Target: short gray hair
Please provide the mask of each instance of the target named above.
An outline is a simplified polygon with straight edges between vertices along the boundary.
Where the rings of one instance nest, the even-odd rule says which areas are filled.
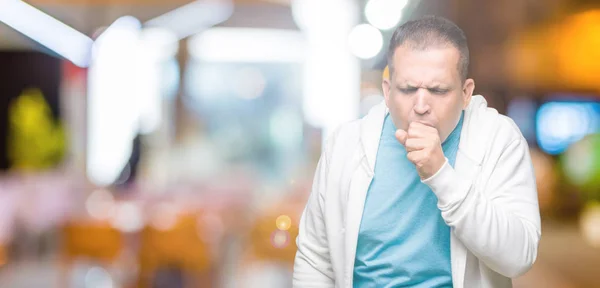
[[[467,78],[469,62],[469,51],[465,33],[453,22],[445,18],[437,16],[426,16],[416,20],[409,21],[397,28],[394,32],[390,42],[387,57],[388,64],[390,71],[390,75],[393,74],[393,62],[394,54],[397,48],[405,44],[414,49],[423,50],[430,48],[448,45],[452,45],[459,51],[460,55],[458,66],[459,73],[463,81]]]

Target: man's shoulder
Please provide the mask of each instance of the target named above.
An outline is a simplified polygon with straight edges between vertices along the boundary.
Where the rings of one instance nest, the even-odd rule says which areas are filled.
[[[387,112],[387,108],[383,100],[379,103],[370,108],[368,113],[360,118],[343,123],[332,134],[331,138],[335,140],[336,144],[341,142],[345,146],[359,144],[361,137],[365,137],[369,138],[374,135],[364,135],[366,131],[376,131],[380,126],[384,117]]]
[[[501,144],[497,142],[505,142],[509,143],[523,138],[522,132],[513,120],[509,117],[500,113],[496,109],[487,106],[487,102],[483,105],[479,105],[474,112],[475,116],[472,122],[476,124],[473,131],[477,135],[487,135],[491,136],[497,144]]]
[[[486,123],[480,129],[488,130],[489,136],[492,136],[486,141],[491,141],[491,146],[487,146],[494,150],[497,149],[503,150],[507,147],[513,143],[517,141],[526,141],[521,131],[514,121],[514,120],[507,116],[497,112],[493,113],[490,113],[489,118],[485,119],[487,121],[481,121],[480,124]],[[495,119],[492,121],[488,120]]]
[[[507,116],[502,114],[498,114],[498,118],[499,118],[497,126],[497,133],[502,135],[503,138],[509,143],[519,140],[525,140],[521,131],[513,119]]]
[[[330,150],[339,150],[338,147],[351,145],[353,143],[358,143],[360,136],[361,125],[361,121],[365,121],[362,119],[357,119],[350,121],[346,122],[338,126],[334,131],[328,138],[327,145]]]

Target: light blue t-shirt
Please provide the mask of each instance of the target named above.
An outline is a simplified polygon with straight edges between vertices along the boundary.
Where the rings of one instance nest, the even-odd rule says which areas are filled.
[[[437,198],[428,186],[422,183],[414,165],[407,158],[405,149],[394,136],[396,128],[388,113],[384,123],[376,161],[374,177],[368,190],[358,238],[354,269],[354,287],[378,287],[409,287],[418,288],[452,287],[450,252],[450,229],[445,223],[437,206]],[[454,165],[462,127],[463,115],[459,123],[442,145],[443,152],[452,166]]]

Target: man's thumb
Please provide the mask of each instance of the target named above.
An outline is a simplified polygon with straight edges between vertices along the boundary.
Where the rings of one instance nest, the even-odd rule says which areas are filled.
[[[395,133],[395,136],[399,142],[404,146],[407,139],[408,135],[406,131],[401,129],[397,129]]]

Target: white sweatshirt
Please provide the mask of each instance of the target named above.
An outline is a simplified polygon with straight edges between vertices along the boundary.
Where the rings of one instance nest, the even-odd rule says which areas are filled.
[[[435,175],[423,181],[436,194],[443,219],[451,228],[451,264],[454,287],[462,288],[483,287],[512,287],[511,279],[526,273],[535,261],[541,233],[540,219],[535,178],[527,143],[518,128],[511,119],[488,107],[484,97],[473,96],[466,111],[454,169],[447,162]],[[376,106],[363,118],[343,125],[328,139],[316,171],[311,194],[301,218],[299,235],[296,240],[298,248],[294,264],[293,287],[352,287],[354,263],[359,230],[366,194],[374,174],[375,161],[384,119],[388,112],[384,102]]]

